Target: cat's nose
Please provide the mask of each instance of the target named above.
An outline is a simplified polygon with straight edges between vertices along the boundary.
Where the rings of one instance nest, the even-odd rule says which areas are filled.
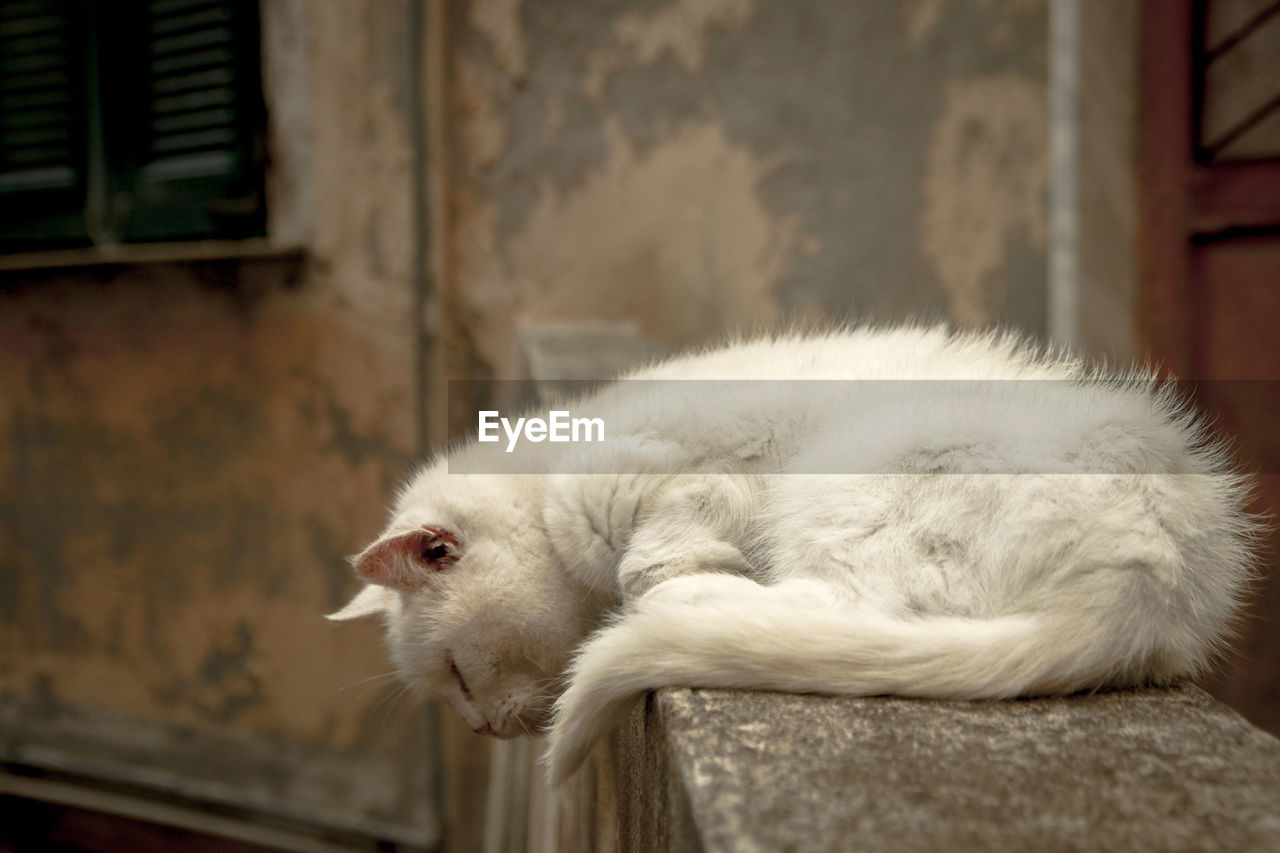
[[[472,725],[473,730],[476,734],[489,735],[494,734],[494,731],[491,725],[487,721],[478,726]]]

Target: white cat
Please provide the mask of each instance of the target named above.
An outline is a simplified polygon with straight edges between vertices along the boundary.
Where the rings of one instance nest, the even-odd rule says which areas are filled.
[[[1043,355],[1006,335],[951,335],[941,329],[903,328],[762,339],[678,358],[631,376],[659,382],[618,382],[581,403],[605,417],[608,443],[544,446],[514,473],[459,474],[490,459],[474,441],[420,472],[402,492],[385,533],[353,561],[367,587],[332,619],[383,614],[391,657],[403,681],[448,700],[477,732],[506,736],[548,730],[550,778],[564,779],[642,691],[669,685],[754,688],[837,694],[989,699],[1168,681],[1196,674],[1221,650],[1251,572],[1255,522],[1242,511],[1249,489],[1171,391],[1144,374],[1105,380],[1073,359]]]

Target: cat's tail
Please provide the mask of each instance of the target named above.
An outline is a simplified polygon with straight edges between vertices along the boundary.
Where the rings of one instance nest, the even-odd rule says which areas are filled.
[[[1034,614],[988,619],[945,617],[899,619],[880,612],[837,606],[816,586],[804,581],[764,588],[745,579],[721,575],[700,591],[692,586],[665,596],[661,587],[633,604],[621,618],[585,643],[572,668],[570,686],[558,702],[546,758],[549,781],[557,785],[576,770],[597,740],[610,732],[641,692],[664,686],[743,688],[865,696],[886,694],[944,699],[993,699],[1072,692],[1088,688],[1168,679],[1185,667],[1157,651],[1156,626],[1136,614],[1117,637],[1117,614],[1078,612],[1070,617]]]

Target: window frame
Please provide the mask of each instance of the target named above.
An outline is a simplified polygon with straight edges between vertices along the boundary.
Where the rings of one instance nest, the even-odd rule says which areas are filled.
[[[40,187],[0,194],[0,254],[161,242],[252,239],[266,236],[266,114],[262,82],[260,7],[257,0],[41,0],[28,5],[34,12],[59,16],[67,47],[65,69],[69,81],[65,124],[76,176],[72,186],[62,189]],[[212,130],[228,138],[225,146],[157,157],[157,145],[181,140],[172,132],[166,139],[157,120],[165,120],[164,85],[179,83],[178,96],[167,96],[172,104],[192,95],[222,97],[222,124]],[[181,42],[183,33],[223,40],[204,52],[221,57],[199,67],[199,73],[162,71],[167,58],[183,59]],[[206,90],[181,90],[181,73],[193,78],[218,72],[224,81]],[[205,29],[183,24],[182,17],[199,22],[203,14]],[[185,115],[176,107],[177,118],[201,118],[188,107]],[[179,36],[164,32],[166,22]],[[200,157],[208,168],[200,173]]]

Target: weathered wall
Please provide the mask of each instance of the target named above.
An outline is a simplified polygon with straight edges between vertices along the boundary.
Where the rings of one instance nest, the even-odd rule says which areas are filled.
[[[388,669],[374,625],[338,628],[321,619],[357,587],[343,558],[380,526],[387,498],[415,453],[413,262],[420,245],[414,230],[410,128],[406,115],[410,48],[406,2],[265,0],[265,87],[271,115],[270,238],[306,249],[305,262],[287,258],[6,273],[0,281],[0,681],[2,744],[9,757],[90,770],[104,759],[125,776],[141,769],[184,790],[291,807],[302,817],[329,816],[339,823],[368,819],[422,841],[434,833],[424,719],[401,709],[389,679],[361,682]]]
[[[450,5],[450,144],[451,221],[448,242],[456,307],[452,348],[455,375],[516,374],[511,328],[522,321],[633,318],[653,338],[671,347],[753,326],[841,319],[949,318],[966,327],[1004,321],[1036,333],[1044,329],[1047,153],[1046,70],[1047,17],[1045,0],[912,0],[900,3],[755,2],[751,0],[678,0],[597,4],[473,0]]]

